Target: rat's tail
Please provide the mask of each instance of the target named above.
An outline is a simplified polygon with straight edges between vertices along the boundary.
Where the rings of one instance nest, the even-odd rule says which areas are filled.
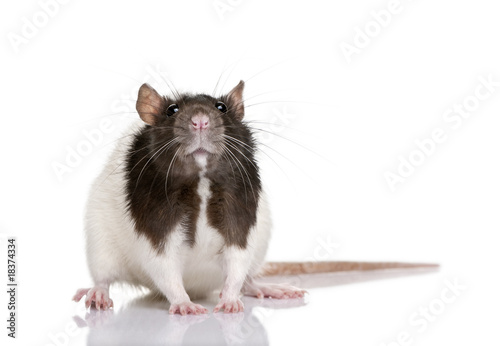
[[[430,270],[439,268],[439,264],[421,263],[382,262],[359,262],[337,261],[328,261],[326,262],[268,262],[264,264],[260,274],[263,276],[281,276],[294,275],[309,274],[352,271],[366,271],[392,269],[426,269]]]

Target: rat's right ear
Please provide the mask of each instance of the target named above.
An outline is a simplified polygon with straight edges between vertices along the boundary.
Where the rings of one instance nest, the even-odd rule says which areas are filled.
[[[140,87],[138,95],[138,99],[136,103],[136,109],[140,116],[142,120],[146,123],[150,125],[155,125],[155,124],[161,115],[166,101],[164,97],[160,96],[156,91],[156,90],[146,83],[145,83]]]

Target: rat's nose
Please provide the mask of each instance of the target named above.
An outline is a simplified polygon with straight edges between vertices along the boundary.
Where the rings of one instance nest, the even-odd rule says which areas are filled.
[[[198,129],[202,130],[207,128],[209,125],[209,119],[207,115],[196,115],[191,118],[192,125],[194,129]]]

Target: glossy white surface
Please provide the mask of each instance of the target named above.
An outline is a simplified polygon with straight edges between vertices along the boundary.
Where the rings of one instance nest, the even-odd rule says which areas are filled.
[[[396,345],[395,340],[408,340],[399,345],[441,345],[445,344],[464,345],[487,336],[477,334],[477,310],[487,319],[489,306],[477,305],[482,299],[472,299],[471,287],[442,271],[397,270],[372,272],[348,272],[298,277],[291,281],[304,287],[312,287],[305,299],[280,300],[244,298],[246,309],[244,313],[234,314],[221,313],[195,316],[168,315],[168,302],[124,288],[115,287],[112,292],[116,307],[111,311],[84,310],[82,303],[72,305],[73,312],[62,312],[56,307],[45,314],[59,321],[59,329],[52,329],[45,341],[47,345],[309,345]],[[211,310],[218,300],[215,294],[212,298],[200,302]],[[483,326],[493,325],[493,320],[484,320]],[[446,288],[454,284],[458,285],[453,291]],[[276,278],[272,281],[280,282],[284,278]],[[419,308],[428,309],[427,315],[423,312]]]

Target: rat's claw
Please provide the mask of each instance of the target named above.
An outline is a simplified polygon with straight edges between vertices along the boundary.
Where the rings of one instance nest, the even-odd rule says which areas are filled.
[[[96,286],[96,287],[89,289],[79,289],[73,298],[73,300],[78,302],[84,296],[86,296],[85,303],[86,308],[89,308],[93,306],[98,310],[106,310],[114,306],[112,299],[109,298],[108,289],[106,288]]]
[[[170,308],[169,309],[169,314],[174,314],[179,313],[179,314],[184,316],[185,315],[191,314],[195,315],[204,314],[208,313],[208,310],[202,306],[203,305],[193,303],[189,301],[177,304],[171,304]]]
[[[241,300],[239,299],[235,299],[237,300],[221,300],[214,309],[213,313],[216,313],[223,310],[225,314],[226,313],[234,313],[243,312],[244,310],[244,306]]]
[[[95,306],[97,310],[100,310],[103,303],[103,296],[102,291],[96,291],[95,294]]]
[[[90,289],[91,288],[87,288],[83,289],[78,289],[76,293],[73,297],[72,300],[76,302],[79,302],[82,298],[83,297],[87,294]]]
[[[243,290],[245,295],[250,296],[256,297],[259,299],[260,299],[264,298],[264,294],[261,289],[260,289],[254,285],[246,285]]]

